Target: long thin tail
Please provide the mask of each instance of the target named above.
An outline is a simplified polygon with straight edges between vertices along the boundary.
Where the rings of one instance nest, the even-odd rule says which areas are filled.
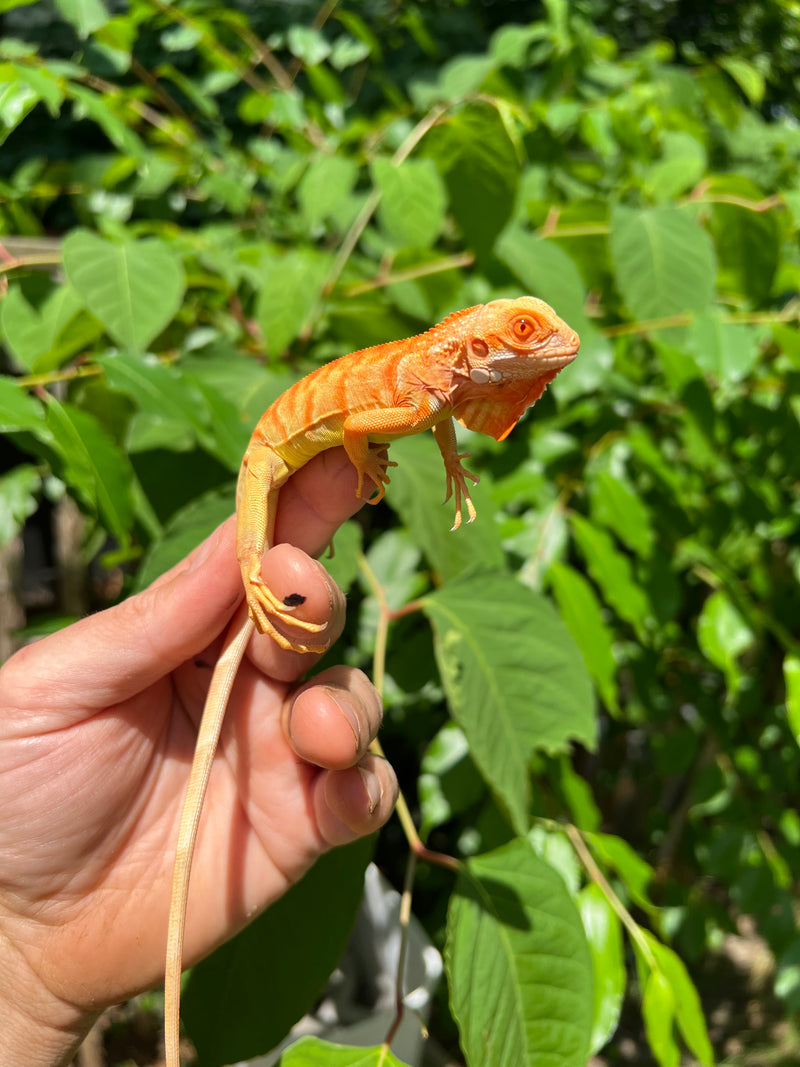
[[[220,656],[213,674],[200,725],[180,820],[173,872],[168,928],[165,976],[165,1045],[166,1067],[180,1067],[179,1038],[181,979],[184,933],[188,892],[194,849],[205,795],[225,713],[234,680],[254,627],[248,616],[246,601],[238,611],[231,624]]]

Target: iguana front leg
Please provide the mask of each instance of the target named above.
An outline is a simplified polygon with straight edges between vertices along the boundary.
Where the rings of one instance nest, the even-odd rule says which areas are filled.
[[[463,496],[468,512],[468,524],[476,518],[476,511],[470,496],[466,481],[467,477],[475,484],[479,483],[479,478],[464,468],[461,462],[462,458],[468,458],[469,453],[458,454],[455,428],[452,418],[440,422],[433,427],[433,434],[444,462],[446,477],[446,490],[445,503],[455,494],[455,519],[452,531],[460,527],[462,521],[461,502]]]

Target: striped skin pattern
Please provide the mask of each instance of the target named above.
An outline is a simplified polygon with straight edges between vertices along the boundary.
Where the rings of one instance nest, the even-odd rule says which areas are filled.
[[[312,372],[276,399],[257,424],[242,463],[237,490],[237,549],[247,606],[236,613],[214,672],[200,726],[179,828],[172,885],[165,980],[165,1042],[167,1067],[179,1067],[178,1043],[183,936],[192,857],[205,793],[228,699],[242,656],[254,629],[270,635],[282,648],[314,653],[327,650],[318,633],[325,627],[296,619],[292,604],[281,601],[261,580],[261,558],[272,545],[279,492],[291,474],[327,448],[343,445],[358,475],[357,497],[377,491],[368,502],[376,503],[384,497],[390,463],[382,447],[393,440],[431,428],[444,461],[447,499],[454,496],[456,529],[462,522],[462,500],[470,522],[476,517],[466,481],[478,479],[463,467],[457,448],[453,418],[467,428],[503,440],[556,375],[576,357],[580,338],[546,303],[530,296],[496,301],[457,312],[419,336],[353,352]]]

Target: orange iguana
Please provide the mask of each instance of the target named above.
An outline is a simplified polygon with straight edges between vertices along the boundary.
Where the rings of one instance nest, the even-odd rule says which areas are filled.
[[[547,304],[533,297],[498,300],[455,313],[422,335],[351,353],[312,372],[277,399],[258,422],[242,462],[237,493],[237,552],[247,602],[234,618],[213,675],[201,722],[179,827],[170,906],[165,985],[166,1067],[179,1067],[178,1036],[183,938],[191,863],[203,801],[229,694],[239,665],[254,628],[273,637],[281,647],[306,652],[324,651],[313,639],[322,627],[297,619],[291,597],[283,603],[261,579],[261,558],[271,545],[280,490],[291,475],[321,451],[342,444],[357,473],[357,497],[376,486],[375,504],[384,496],[390,465],[382,446],[393,440],[431,428],[445,464],[446,500],[455,496],[455,530],[462,522],[462,500],[470,522],[476,517],[465,479],[478,480],[463,467],[457,448],[453,421],[502,441],[563,367],[573,360],[580,344],[578,336]],[[289,639],[275,626],[276,620],[297,634]]]

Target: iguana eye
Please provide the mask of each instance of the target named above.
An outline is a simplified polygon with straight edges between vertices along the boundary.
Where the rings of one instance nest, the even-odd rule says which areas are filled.
[[[511,330],[515,339],[522,342],[528,342],[535,336],[538,331],[538,323],[532,316],[526,315],[522,315],[513,320],[511,324]]]

